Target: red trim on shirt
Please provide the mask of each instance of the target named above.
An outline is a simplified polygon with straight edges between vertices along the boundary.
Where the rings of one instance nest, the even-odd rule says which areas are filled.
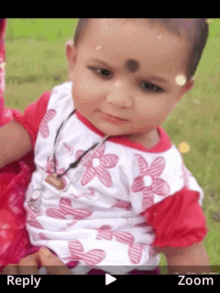
[[[31,137],[32,144],[34,148],[37,137],[38,131],[42,120],[46,112],[48,104],[51,94],[51,92],[45,92],[40,98],[40,99],[26,107],[26,108],[23,115],[15,112],[13,114],[14,121],[15,120],[21,124],[26,128],[28,132]]]
[[[181,190],[170,196],[158,203],[149,208],[144,214],[147,223],[154,228],[156,237],[154,241],[153,246],[158,247],[188,247],[195,243],[202,241],[208,232],[208,229],[206,223],[206,219],[203,213],[202,208],[198,202],[199,198],[199,193],[195,191],[190,190],[185,187]]]
[[[139,143],[134,142],[125,136],[110,137],[108,140],[109,141],[116,143],[132,148],[147,152],[158,153],[166,151],[171,148],[172,145],[170,141],[169,137],[165,131],[159,126],[157,129],[160,137],[160,139],[159,143],[150,149],[148,149]],[[106,135],[98,129],[89,121],[78,111],[76,111],[76,114],[79,120],[84,124],[91,130],[97,134],[103,137]]]

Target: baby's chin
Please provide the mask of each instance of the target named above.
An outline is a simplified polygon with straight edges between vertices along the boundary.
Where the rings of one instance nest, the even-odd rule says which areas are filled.
[[[98,124],[94,126],[98,129],[98,130],[106,135],[111,136],[125,136],[130,135],[130,131],[128,130],[130,129],[126,130],[119,126],[115,125],[105,125],[105,123],[96,123]]]
[[[116,131],[112,130],[106,130],[97,128],[103,133],[104,133],[105,136],[116,137],[124,137],[129,138],[136,135],[134,132],[134,134],[129,132],[130,131],[125,132],[127,131],[114,130]]]

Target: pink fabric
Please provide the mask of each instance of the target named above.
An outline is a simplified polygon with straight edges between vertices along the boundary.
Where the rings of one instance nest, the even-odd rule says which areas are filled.
[[[153,246],[158,247],[167,247],[165,246],[183,248],[188,247],[196,243],[200,242],[204,239],[208,232],[206,220],[201,207],[198,202],[198,198],[199,194],[197,192],[190,190],[186,187],[172,196],[169,197],[162,202],[152,206],[145,212],[146,220],[155,230],[156,237]]]
[[[4,41],[5,37],[6,23],[6,19],[4,19],[0,18],[0,119],[3,115],[4,107],[4,99],[3,95],[5,87],[5,79],[4,81],[5,75],[5,43]]]
[[[31,178],[31,174],[34,170],[33,156],[33,152],[24,157],[22,161],[16,162],[9,165],[0,170],[0,274],[4,267],[9,264],[18,263],[22,257],[35,252],[40,248],[34,247],[30,244],[28,234],[25,228],[26,218],[26,213],[23,207],[25,192],[29,183]],[[0,21],[0,127],[12,120],[16,114],[17,117],[22,115],[16,110],[4,109],[4,105],[5,73],[5,41],[6,19],[1,18]]]

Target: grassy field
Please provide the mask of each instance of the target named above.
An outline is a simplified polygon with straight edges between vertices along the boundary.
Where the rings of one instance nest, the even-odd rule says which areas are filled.
[[[210,32],[208,42],[201,61],[195,76],[195,87],[187,94],[183,98],[175,110],[162,126],[167,131],[176,147],[182,142],[187,142],[191,149],[183,155],[185,164],[195,177],[205,193],[203,210],[207,218],[207,223],[209,228],[209,232],[204,242],[207,249],[211,266],[220,266],[220,178],[219,172],[220,160],[220,114],[219,116],[220,107],[220,20],[210,19]],[[67,40],[72,39],[76,25],[78,19],[8,19],[6,39],[6,88],[5,97],[7,107],[16,108],[22,111],[30,103],[35,100],[46,90],[50,90],[56,85],[60,84],[68,79],[67,61],[65,55],[65,44]],[[160,263],[161,267],[167,263],[163,255]],[[220,267],[217,267],[213,269],[220,271]]]

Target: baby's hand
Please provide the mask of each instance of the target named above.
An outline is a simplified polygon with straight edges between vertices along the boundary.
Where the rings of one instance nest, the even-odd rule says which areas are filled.
[[[51,254],[49,250],[45,248],[41,248],[37,253],[33,254],[21,259],[18,265],[9,265],[4,268],[3,273],[3,274],[8,275],[18,275],[16,274],[23,275],[35,275],[39,274],[38,271],[38,265],[40,264],[47,269],[47,274],[65,275],[69,275],[71,274],[70,270],[66,267],[60,259]]]

